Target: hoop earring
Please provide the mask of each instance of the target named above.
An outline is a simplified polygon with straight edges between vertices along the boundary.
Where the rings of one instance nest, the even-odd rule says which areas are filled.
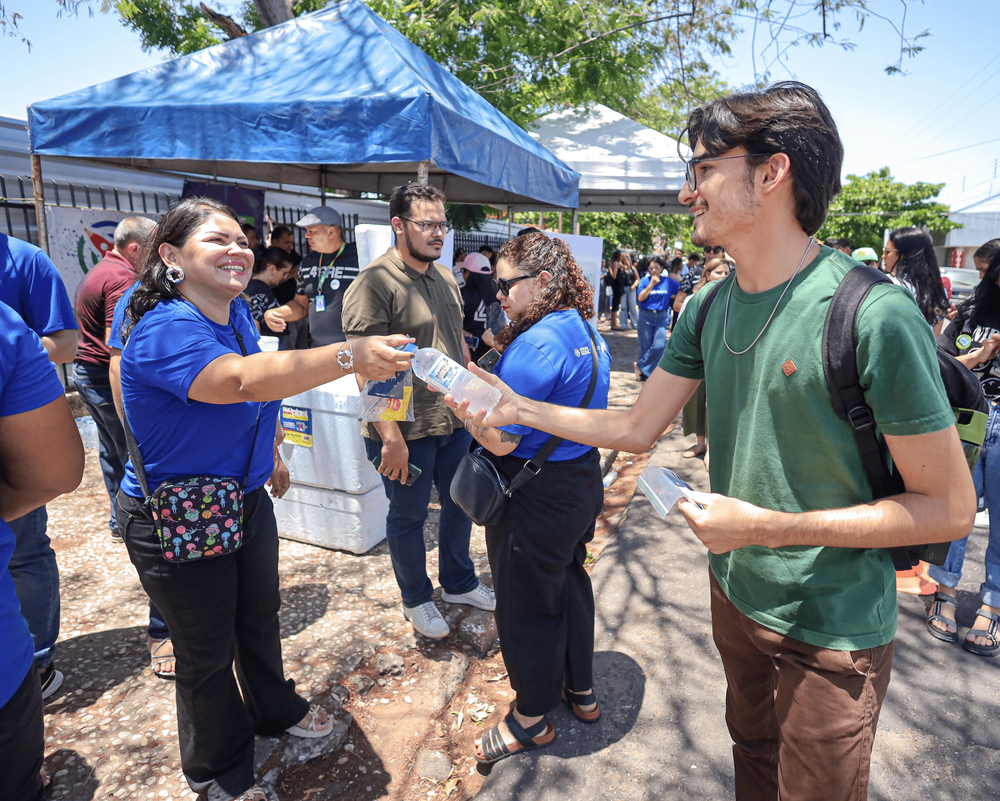
[[[185,274],[182,268],[175,265],[167,268],[165,275],[167,280],[171,283],[176,285],[185,279]]]

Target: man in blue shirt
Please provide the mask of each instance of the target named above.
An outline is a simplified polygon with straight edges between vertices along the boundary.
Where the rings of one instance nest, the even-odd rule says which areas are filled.
[[[21,519],[32,510],[63,493],[74,490],[82,478],[84,459],[82,444],[59,381],[40,341],[12,309],[0,302],[0,767],[0,798],[41,801],[43,794],[41,772],[44,743],[41,683],[32,663],[35,649],[29,627],[21,613],[18,597],[8,566],[16,547],[14,533],[5,521]]]
[[[43,251],[28,243],[0,234],[0,302],[7,304],[40,339],[52,363],[61,364],[73,361],[77,350],[77,328],[72,305],[58,271]],[[47,513],[44,505],[26,511],[19,519],[9,521],[16,538],[16,546],[9,567],[21,605],[35,644],[35,659],[42,676],[43,698],[48,698],[57,691],[64,677],[52,664],[59,627],[59,578],[56,558],[47,535]]]

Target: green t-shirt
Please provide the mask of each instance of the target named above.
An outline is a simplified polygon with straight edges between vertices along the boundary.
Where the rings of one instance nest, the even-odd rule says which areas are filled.
[[[766,332],[748,353],[736,357],[723,344],[723,326],[729,285],[723,286],[707,317],[700,346],[695,337],[695,318],[710,290],[696,292],[674,330],[659,366],[669,373],[706,381],[712,491],[776,511],[797,512],[847,507],[871,501],[872,495],[849,424],[835,414],[823,372],[822,335],[828,305],[843,276],[856,264],[847,256],[824,246],[820,255],[795,278]],[[769,628],[809,644],[840,650],[856,650],[886,644],[894,637],[897,613],[894,570],[886,550],[796,546],[773,549],[751,545],[721,556],[709,555],[712,572],[739,611]],[[937,367],[934,337],[909,293],[895,285],[878,285],[870,293],[859,314],[857,360],[861,382],[880,432],[907,437],[942,430],[955,423]],[[766,292],[747,294],[733,283],[727,337],[734,351],[745,349],[762,329],[784,288],[784,283]]]

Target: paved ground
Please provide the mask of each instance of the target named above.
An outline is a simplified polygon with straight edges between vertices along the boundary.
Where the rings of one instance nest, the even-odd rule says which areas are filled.
[[[724,799],[732,796],[730,745],[723,718],[724,681],[710,637],[706,553],[676,513],[661,522],[642,497],[632,498],[631,485],[648,456],[618,458],[595,548],[594,580],[598,606],[596,667],[604,717],[596,726],[584,726],[563,711],[554,714],[560,740],[546,752],[507,760],[482,784],[473,767],[471,741],[504,715],[511,699],[499,654],[490,650],[493,634],[489,617],[444,606],[457,633],[437,644],[415,637],[398,610],[398,596],[384,543],[361,557],[286,541],[281,543],[282,643],[286,669],[304,694],[328,705],[343,723],[326,754],[297,767],[288,740],[259,740],[260,775],[271,776],[281,801],[411,801],[419,798],[482,799]],[[106,540],[106,495],[91,451],[83,488],[49,505],[50,527],[62,574],[63,615],[57,663],[67,673],[66,684],[46,708],[47,767],[53,778],[51,799],[177,799],[190,797],[179,770],[172,685],[150,675],[145,649],[143,596],[123,548]],[[902,595],[895,673],[876,746],[872,791],[874,799],[994,799],[1000,797],[1000,727],[996,727],[1000,660],[983,660],[930,638],[923,629],[924,600]],[[626,408],[640,387],[631,377],[636,334],[607,334],[614,355],[611,405]],[[681,472],[696,487],[708,488],[703,462],[678,456],[690,442],[678,430],[662,438],[650,457]],[[961,588],[960,624],[969,625],[982,572],[983,533],[970,542],[969,569]],[[436,575],[436,506],[426,529],[429,574]],[[474,529],[472,550],[478,570],[490,582],[481,529]]]
[[[596,686],[604,712],[602,721],[589,727],[578,722],[563,708],[553,715],[559,738],[553,747],[497,764],[476,801],[555,801],[570,797],[591,801],[645,799],[722,799],[732,797],[731,745],[724,721],[725,676],[711,640],[706,552],[676,511],[662,522],[639,492],[628,507],[627,519],[593,571],[597,608]],[[923,626],[929,600],[900,594],[900,615],[893,679],[883,712],[873,760],[870,798],[897,801],[1000,799],[1000,700],[1000,659],[985,660],[931,638]],[[694,440],[677,430],[661,438],[650,461],[676,470],[697,488],[708,489],[708,476],[701,460],[681,460],[679,453]],[[967,572],[960,587],[960,625],[971,625],[983,572],[985,532],[977,531],[970,542]]]

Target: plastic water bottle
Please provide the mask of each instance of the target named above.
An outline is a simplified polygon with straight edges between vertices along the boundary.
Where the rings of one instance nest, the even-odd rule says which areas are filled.
[[[413,353],[412,368],[415,375],[440,392],[451,394],[459,404],[466,399],[470,400],[469,411],[474,414],[483,409],[490,413],[502,397],[499,390],[477,377],[461,365],[434,348],[417,348],[410,343],[403,350]]]

